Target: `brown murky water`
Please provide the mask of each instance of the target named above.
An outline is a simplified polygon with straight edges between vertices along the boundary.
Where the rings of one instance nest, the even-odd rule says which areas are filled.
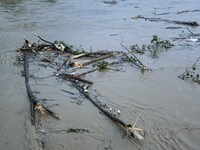
[[[145,129],[145,140],[141,142],[133,141],[126,137],[119,127],[105,116],[101,114],[88,100],[78,97],[73,98],[59,90],[64,89],[77,93],[79,93],[68,84],[49,78],[39,81],[32,81],[31,86],[35,91],[42,92],[36,96],[42,98],[52,99],[52,101],[47,101],[46,105],[60,104],[51,108],[62,115],[62,120],[58,121],[50,117],[40,117],[37,127],[38,131],[37,136],[44,141],[45,149],[67,149],[71,150],[86,149],[96,150],[109,149],[118,150],[125,149],[129,150],[136,149],[199,149],[200,145],[200,103],[199,99],[200,95],[200,86],[196,84],[185,82],[177,78],[188,66],[192,65],[200,55],[198,42],[189,42],[185,40],[174,41],[175,46],[167,52],[162,53],[158,59],[153,59],[147,56],[140,56],[138,57],[154,71],[142,75],[138,69],[127,66],[123,66],[123,71],[117,72],[111,70],[105,73],[97,73],[86,76],[94,82],[93,90],[95,89],[102,94],[100,100],[112,107],[121,110],[121,117],[124,120],[133,124],[138,114],[142,114],[137,126]],[[178,34],[185,33],[189,33],[185,26],[165,23],[163,22],[152,22],[141,20],[132,20],[131,17],[138,15],[143,15],[146,17],[162,17],[166,19],[179,20],[190,20],[199,21],[200,12],[191,12],[180,14],[175,13],[185,10],[194,10],[199,8],[199,2],[194,0],[168,0],[162,3],[158,0],[148,1],[133,1],[129,0],[121,1],[114,5],[109,5],[104,3],[99,0],[88,0],[84,1],[78,0],[72,1],[40,0],[0,0],[0,121],[0,146],[2,150],[13,149],[30,149],[29,144],[32,140],[31,136],[33,132],[27,120],[29,120],[29,103],[24,84],[24,80],[21,76],[21,68],[13,65],[16,54],[15,49],[22,45],[24,37],[34,41],[38,40],[33,35],[36,33],[47,39],[52,41],[60,39],[74,45],[81,45],[86,51],[91,49],[96,50],[106,49],[107,50],[125,50],[120,46],[121,42],[128,46],[136,43],[140,45],[149,43],[153,35],[157,35],[162,38],[171,40],[171,38],[179,37]],[[32,74],[41,77],[52,74],[52,69],[39,69],[32,64]],[[65,129],[72,128],[86,128],[90,130],[90,133],[78,134],[58,132]],[[193,33],[200,33],[200,28],[189,28]],[[78,99],[82,101],[82,105],[71,103],[74,99]],[[181,27],[175,30],[165,29],[168,27]],[[32,141],[32,149],[37,148]],[[170,13],[165,15],[157,15],[155,14]]]

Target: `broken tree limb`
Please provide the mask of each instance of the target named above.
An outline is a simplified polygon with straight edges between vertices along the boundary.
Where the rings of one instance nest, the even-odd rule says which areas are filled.
[[[200,57],[199,57],[194,64],[190,67],[186,69],[186,71],[179,75],[178,78],[183,78],[183,75],[189,72],[189,70],[190,70],[194,67],[195,67],[198,62],[200,59]]]
[[[136,123],[135,123],[133,127],[131,124],[126,124],[126,123],[115,116],[102,107],[101,105],[91,98],[89,94],[86,92],[85,92],[83,88],[79,86],[76,82],[71,82],[73,86],[89,100],[100,110],[108,117],[112,120],[118,123],[122,126],[127,130],[127,134],[129,132],[131,137],[135,138],[139,140],[143,140],[144,138],[140,135],[138,131],[143,130],[139,128],[134,128],[134,127]],[[136,122],[138,120],[137,118]]]
[[[55,44],[51,42],[44,39],[38,35],[37,34],[33,34],[36,36],[41,40],[44,42],[49,44],[53,46],[53,48],[59,51],[64,52],[65,47],[61,44],[57,45],[59,44]]]
[[[199,12],[200,10],[198,9],[194,9],[196,10],[186,10],[177,12],[176,14],[179,14],[191,12]]]
[[[131,58],[126,53],[123,53],[127,60]],[[138,65],[137,63],[133,63],[132,61],[131,63],[132,63],[137,66],[137,67],[142,68],[142,66]],[[130,61],[129,61],[130,62]]]
[[[73,75],[67,74],[60,74],[58,75],[64,79],[71,79],[76,81],[76,80],[89,84],[93,84],[93,82],[85,79],[83,79],[79,77]]]
[[[91,64],[98,61],[109,58],[116,55],[115,54],[113,51],[113,53],[102,56],[98,58],[96,58],[90,61],[83,63],[82,66],[90,65]]]
[[[30,106],[31,120],[32,125],[35,125],[35,111],[34,109],[36,108],[34,108],[36,104],[36,100],[30,87],[29,82],[29,65],[27,53],[28,52],[24,51],[24,72],[25,82],[26,88],[30,102]]]
[[[148,20],[153,22],[157,22],[162,21],[167,23],[171,23],[181,25],[186,25],[194,27],[199,26],[199,25],[200,24],[195,21],[178,21],[165,19],[159,18],[150,18],[144,17],[140,15],[136,16],[131,18],[134,19],[141,19]]]
[[[51,42],[44,39],[38,35],[36,34],[34,34],[34,35],[44,42],[50,44],[54,46],[54,43]]]
[[[66,60],[65,59],[62,65],[61,63],[61,66],[56,70],[58,71],[71,59],[71,55],[70,54]]]
[[[76,76],[79,77],[80,77],[93,72],[99,69],[97,68],[95,68],[95,69],[87,71],[87,72],[82,73]]]
[[[30,101],[30,105],[31,121],[34,126],[35,124],[35,110],[37,109],[41,111],[41,110],[47,113],[57,119],[58,119],[62,118],[57,114],[47,108],[40,103],[33,94],[33,93],[30,86],[29,81],[29,64],[28,55],[27,53],[29,52],[24,51],[24,70],[25,82],[27,93]]]
[[[71,58],[74,59],[75,59],[86,56],[87,55],[89,55],[87,53],[83,53],[81,54],[75,55]]]
[[[54,62],[49,58],[44,56],[42,57],[42,61],[50,63]]]
[[[139,65],[136,63],[134,63],[135,65],[143,69],[143,70],[147,70],[147,68],[136,56],[133,52],[132,52],[125,46],[121,43],[122,47],[124,47],[136,60],[140,65]],[[126,55],[127,57],[129,56],[127,55]]]

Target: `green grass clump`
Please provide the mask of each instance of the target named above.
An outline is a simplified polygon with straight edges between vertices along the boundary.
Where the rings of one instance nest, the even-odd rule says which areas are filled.
[[[100,71],[104,71],[102,70],[108,69],[108,62],[104,61],[100,62],[97,64],[99,72]]]

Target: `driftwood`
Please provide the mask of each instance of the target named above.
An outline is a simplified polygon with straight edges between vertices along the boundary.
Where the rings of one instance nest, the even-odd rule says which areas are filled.
[[[58,75],[64,79],[69,79],[73,80],[77,81],[75,80],[79,81],[89,84],[93,84],[93,82],[85,79],[83,79],[79,77],[73,75],[67,74],[60,74]]]
[[[132,63],[141,69],[142,69],[142,66],[141,66],[136,63],[130,62],[130,61],[128,62]],[[131,58],[125,53],[123,53],[127,60]]]
[[[43,113],[47,113],[57,119],[58,119],[62,118],[57,114],[47,108],[40,103],[33,94],[33,93],[29,84],[29,66],[28,55],[27,53],[29,52],[24,51],[24,70],[25,82],[27,93],[30,101],[30,105],[31,121],[34,126],[35,124],[35,110],[37,109],[41,111]]]
[[[62,65],[61,63],[61,66],[56,70],[58,71],[70,60],[71,56],[72,55],[68,56],[69,57],[65,60],[64,61]]]
[[[83,63],[82,66],[90,65],[91,64],[95,62],[109,58],[115,55],[115,53],[110,53],[112,54],[108,54],[98,58],[96,58],[90,61]]]
[[[74,59],[75,59],[89,55],[87,53],[83,53],[81,54],[75,55],[71,58]]]
[[[186,10],[177,12],[177,14],[181,14],[191,12],[199,12],[200,10],[198,9],[194,10]]]
[[[115,55],[114,51],[113,53],[111,53],[106,55],[100,56],[102,57],[95,58],[91,60],[84,63],[75,62],[71,62],[69,65],[69,66],[74,67],[81,67],[89,65],[95,62],[97,62],[111,57]]]
[[[49,58],[44,56],[42,57],[42,61],[50,63],[54,62]]]
[[[59,51],[64,52],[65,48],[62,44],[58,45],[46,40],[39,36],[40,35],[35,34],[35,36],[36,36],[41,40],[44,42],[49,44],[53,46],[54,49]]]
[[[144,70],[147,70],[147,68],[136,56],[133,52],[132,52],[126,47],[122,44],[120,45],[125,48],[136,60],[139,64],[135,63],[134,64]],[[128,55],[127,55],[124,53],[127,58],[129,58]]]
[[[184,72],[178,76],[178,78],[183,79],[184,79],[184,77],[188,72],[189,74],[190,70],[194,68],[200,59],[200,57],[199,57],[194,64],[185,70],[185,72]]]
[[[29,65],[27,53],[25,50],[24,55],[24,72],[25,82],[26,88],[30,102],[30,109],[31,117],[31,121],[34,126],[35,123],[35,106],[37,102],[35,97],[34,96],[29,84]]]
[[[112,120],[118,123],[124,127],[128,132],[130,132],[131,137],[135,138],[139,140],[143,140],[144,139],[138,132],[138,131],[142,131],[142,129],[136,128],[134,128],[136,123],[138,119],[136,121],[133,127],[131,124],[128,124],[118,118],[109,112],[105,109],[99,104],[94,100],[93,100],[87,92],[85,92],[83,88],[79,86],[76,82],[71,82],[74,87],[81,93],[89,100],[100,110],[107,116]]]
[[[95,69],[87,71],[87,72],[82,73],[78,75],[75,76],[80,77],[93,72],[99,69],[97,68],[95,68]]]
[[[143,19],[148,20],[153,22],[157,22],[161,21],[169,23],[177,24],[182,25],[186,25],[194,27],[199,26],[199,25],[200,24],[195,21],[178,21],[165,19],[159,18],[149,18],[138,15],[139,16],[133,17],[131,18],[134,19]]]

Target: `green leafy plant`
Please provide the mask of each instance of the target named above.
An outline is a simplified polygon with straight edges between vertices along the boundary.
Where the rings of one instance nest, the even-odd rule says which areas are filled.
[[[142,49],[140,49],[140,48],[137,44],[133,44],[135,45],[130,46],[131,51],[142,54],[144,54],[146,49],[144,47],[145,45],[142,46]]]
[[[168,49],[174,46],[169,40],[161,40],[161,38],[157,37],[159,36],[153,35],[153,37],[151,41],[151,44],[149,45],[145,45],[143,44],[141,48],[136,44],[131,46],[130,45],[130,49],[134,52],[142,54],[145,54],[145,51],[148,51],[153,58],[159,57],[158,56],[159,53]]]
[[[85,52],[82,46],[80,45],[79,47],[74,50],[72,50],[72,54],[74,55],[78,55],[84,53],[85,53]]]
[[[199,71],[197,63],[200,59],[200,56],[197,60],[191,67],[187,68],[185,72],[178,76],[178,78],[182,79],[183,80],[190,80],[199,84],[200,84],[200,79],[199,75],[200,69]]]
[[[104,61],[100,62],[97,64],[99,72],[100,71],[104,71],[102,70],[108,69],[108,62]]]

